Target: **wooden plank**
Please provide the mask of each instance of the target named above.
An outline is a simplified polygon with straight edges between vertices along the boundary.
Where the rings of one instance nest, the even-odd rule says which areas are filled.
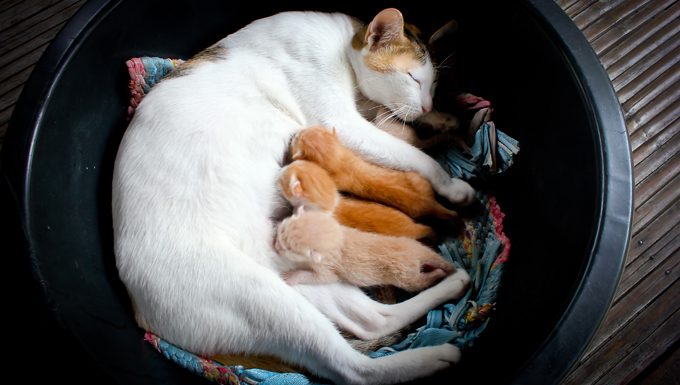
[[[593,19],[587,26],[581,29],[586,38],[591,42],[621,22],[621,24],[627,26],[624,20],[637,11],[650,3],[655,3],[655,6],[659,6],[660,1],[648,0],[640,0],[636,1],[607,2],[607,8],[603,8],[601,14],[592,14]],[[585,12],[578,16],[584,16]]]
[[[680,132],[680,115],[675,115],[676,117],[668,126],[663,128],[658,134],[650,138],[648,136],[644,129],[638,131],[630,137],[631,146],[633,150],[633,160],[634,166],[636,166]],[[654,126],[657,127],[663,127],[662,123]],[[680,113],[680,108],[678,112]]]
[[[595,384],[628,384],[644,370],[648,366],[661,356],[677,342],[680,338],[680,311],[675,310],[675,312],[652,332],[649,336],[631,350],[629,354],[627,355],[613,367],[610,373],[604,381],[599,381]],[[660,312],[659,316],[667,316]],[[680,280],[675,284],[680,286]]]
[[[644,228],[636,228],[633,230],[634,234],[631,241],[630,251],[628,257],[627,263],[632,261],[639,255],[643,253],[661,237],[665,234],[665,229],[670,229],[678,223],[678,217],[680,214],[680,203],[676,201],[664,212],[659,216],[648,226]]]
[[[613,300],[615,302],[622,300],[632,289],[650,274],[675,253],[680,252],[680,224],[676,224],[657,241],[643,253],[629,263],[625,269]],[[659,229],[660,233],[664,229]]]
[[[5,81],[0,83],[0,96],[4,95],[11,90],[17,87],[22,87],[23,85],[28,79],[35,65],[32,65],[13,75]],[[0,110],[2,107],[0,104]]]
[[[656,98],[654,103],[650,103],[633,114],[627,114],[624,110],[624,115],[626,115],[627,127],[631,134],[640,128],[645,126],[652,127],[656,124],[663,124],[667,125],[678,116],[676,115],[666,115],[671,111],[677,110],[680,103],[680,99],[674,97],[679,93],[677,87],[671,87]]]
[[[42,48],[44,50],[64,25],[65,23],[56,26],[46,31],[32,40],[0,56],[0,71],[3,75],[2,78],[7,78],[10,73],[7,71],[7,67],[15,63],[15,68],[17,68],[16,62],[25,61],[25,57],[36,50]],[[19,66],[22,69],[35,63],[27,62],[23,67]]]
[[[1,0],[0,3],[0,14],[6,11],[22,2],[23,0]]]
[[[556,0],[556,2],[562,9],[566,9],[567,8],[578,1],[579,0]]]
[[[47,48],[48,44],[44,44],[19,59],[21,60],[16,60],[5,66],[0,71],[0,82],[3,82],[12,77],[18,74],[25,69],[36,64],[39,59],[46,48]]]
[[[1,96],[0,97],[0,109],[4,109],[14,105],[18,99],[22,89],[23,85],[16,87],[8,92]]]
[[[597,0],[585,0],[579,1],[574,2],[571,6],[566,9],[566,13],[573,19],[588,8],[597,2]],[[581,27],[577,25],[579,28]]]
[[[639,28],[624,39],[620,41],[617,45],[604,54],[599,57],[611,78],[615,78],[646,55],[653,51],[655,47],[661,44],[677,33],[680,29],[680,23],[678,19],[680,16],[680,1],[676,3],[659,14],[653,21],[655,22],[645,23]]]
[[[627,312],[620,314],[614,311],[610,311],[605,320],[604,326],[598,332],[585,357],[577,368],[569,374],[562,385],[578,385],[598,383],[597,381],[607,381],[610,377],[612,368],[638,346],[645,336],[649,336],[669,319],[668,304],[675,303],[676,298],[680,295],[680,284],[678,284],[678,267],[676,264],[669,275],[663,271],[655,272],[652,278],[646,281],[661,283],[654,288],[660,291],[652,293],[654,298],[646,298],[644,306],[636,306],[632,314]],[[614,330],[606,329],[613,324],[618,327]],[[614,316],[621,317],[614,320]]]
[[[6,40],[0,42],[0,52],[8,52],[37,37],[49,30],[54,28],[59,25],[63,25],[78,9],[78,4],[72,5],[64,11],[50,18],[19,35],[11,37]]]
[[[680,343],[676,342],[674,346],[666,353],[658,359],[631,383],[635,385],[680,385],[680,377],[678,374],[678,368],[680,368]]]
[[[590,6],[589,7],[573,17],[572,19],[586,36],[590,41],[591,39],[586,33],[589,27],[598,20],[606,20],[607,24],[611,24],[609,17],[616,12],[613,11],[619,7],[623,2],[625,6],[625,0],[611,0],[605,2],[599,1]]]
[[[672,139],[660,146],[658,150],[646,159],[638,164],[634,169],[635,185],[637,185],[659,168],[670,159],[675,156],[680,152],[680,138],[676,134]]]
[[[677,193],[680,189],[680,178],[677,173],[669,182],[654,193],[652,199],[647,201],[635,210],[635,215],[634,226],[640,228],[646,226],[672,205],[672,203],[678,201]],[[659,187],[655,186],[651,188],[655,190]],[[680,221],[680,215],[675,219]]]
[[[625,103],[634,95],[640,91],[654,80],[663,75],[666,71],[673,70],[680,60],[680,32],[659,46],[655,51],[646,56],[628,69],[612,81],[614,87],[621,103]]]
[[[41,10],[35,14],[15,24],[9,26],[0,32],[0,41],[5,41],[12,37],[25,33],[28,29],[32,28],[41,23],[45,23],[49,19],[61,12],[72,12],[66,9],[75,4],[83,3],[83,0],[61,0]]]
[[[622,104],[622,108],[626,116],[630,116],[632,119],[647,106],[651,104],[658,105],[660,110],[662,110],[675,101],[680,100],[680,69],[676,71],[672,70],[666,71],[632,96],[629,100]]]
[[[2,125],[9,122],[12,113],[14,108],[14,104],[3,110],[0,110],[0,125]]]
[[[23,1],[15,6],[9,8],[4,11],[0,12],[0,32],[10,26],[18,23],[25,19],[58,2],[60,0],[31,0],[29,1]]]
[[[651,199],[655,201],[659,201],[661,197],[654,195],[666,186],[673,183],[673,179],[680,174],[680,156],[676,156],[671,158],[657,170],[652,174],[642,183],[635,188],[635,196],[636,216],[642,215],[643,206],[647,205]]]
[[[633,13],[627,17],[618,21],[607,31],[594,39],[589,39],[594,51],[600,56],[605,53],[611,48],[615,46],[623,39],[638,28],[644,23],[652,19],[660,12],[677,0],[657,0],[655,1],[646,3],[644,7],[638,9]]]

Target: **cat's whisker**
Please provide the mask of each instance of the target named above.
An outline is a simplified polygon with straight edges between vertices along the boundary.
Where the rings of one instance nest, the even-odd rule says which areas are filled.
[[[447,56],[439,63],[435,66],[435,69],[438,70],[444,68],[450,68],[449,66],[445,66],[445,64],[453,55],[453,53]]]
[[[390,120],[391,120],[398,116],[393,112],[391,110],[387,110],[389,111],[385,113],[381,116],[383,116],[380,121],[375,124],[378,127],[382,126],[385,123]]]

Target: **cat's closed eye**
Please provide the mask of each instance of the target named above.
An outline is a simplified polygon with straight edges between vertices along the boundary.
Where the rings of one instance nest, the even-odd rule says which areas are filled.
[[[420,79],[419,81],[415,76],[414,78],[414,76],[411,72],[407,72],[407,73],[413,81],[415,81],[420,87],[421,85]]]

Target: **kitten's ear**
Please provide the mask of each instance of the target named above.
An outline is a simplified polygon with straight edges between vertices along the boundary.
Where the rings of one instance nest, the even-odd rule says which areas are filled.
[[[366,32],[365,40],[370,50],[374,50],[388,43],[404,38],[404,22],[403,17],[400,11],[394,8],[389,8],[383,10],[376,15],[369,25]]]
[[[455,20],[451,20],[435,31],[428,39],[428,49],[432,55],[442,54],[450,54],[453,50],[455,42],[455,33],[458,29],[458,24]]]
[[[428,40],[428,45],[432,45],[437,43],[441,39],[446,37],[456,32],[458,28],[458,24],[455,20],[451,20],[437,30],[432,34]]]
[[[312,249],[311,248],[308,252],[308,255],[311,260],[315,263],[320,263],[322,260],[322,255],[319,253]]]
[[[303,214],[304,214],[304,206],[302,205],[296,208],[294,212],[293,217],[297,217],[296,218]]]
[[[295,173],[292,173],[290,179],[289,186],[290,192],[292,196],[298,198],[302,197],[303,191],[300,181]]]

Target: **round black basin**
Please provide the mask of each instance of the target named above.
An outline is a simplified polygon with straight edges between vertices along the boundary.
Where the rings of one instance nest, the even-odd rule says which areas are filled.
[[[484,383],[556,384],[583,351],[609,306],[628,247],[632,205],[632,182],[630,152],[623,119],[612,86],[588,43],[567,16],[552,1],[463,2],[447,5],[392,1],[352,6],[349,2],[331,6],[317,1],[259,2],[208,0],[200,2],[112,1],[95,0],[86,4],[57,36],[36,67],[16,107],[2,153],[3,191],[10,240],[3,247],[11,252],[12,275],[20,278],[19,291],[34,281],[37,297],[21,302],[27,316],[14,323],[17,336],[28,333],[39,344],[32,349],[64,373],[90,372],[100,383],[143,384],[183,384],[204,382],[166,360],[143,340],[143,331],[136,326],[125,289],[118,278],[113,255],[110,205],[112,167],[118,144],[126,126],[127,84],[125,61],[134,56],[188,57],[253,20],[282,10],[303,9],[346,12],[367,21],[383,7],[400,7],[407,20],[427,28],[455,18],[459,23],[455,60],[462,89],[493,101],[496,126],[519,140],[522,148],[512,169],[487,184],[506,214],[506,231],[513,245],[495,315],[481,339],[457,368],[440,376],[436,380],[484,379]],[[55,318],[57,327],[51,327],[39,317]],[[30,267],[31,275],[21,276]]]

